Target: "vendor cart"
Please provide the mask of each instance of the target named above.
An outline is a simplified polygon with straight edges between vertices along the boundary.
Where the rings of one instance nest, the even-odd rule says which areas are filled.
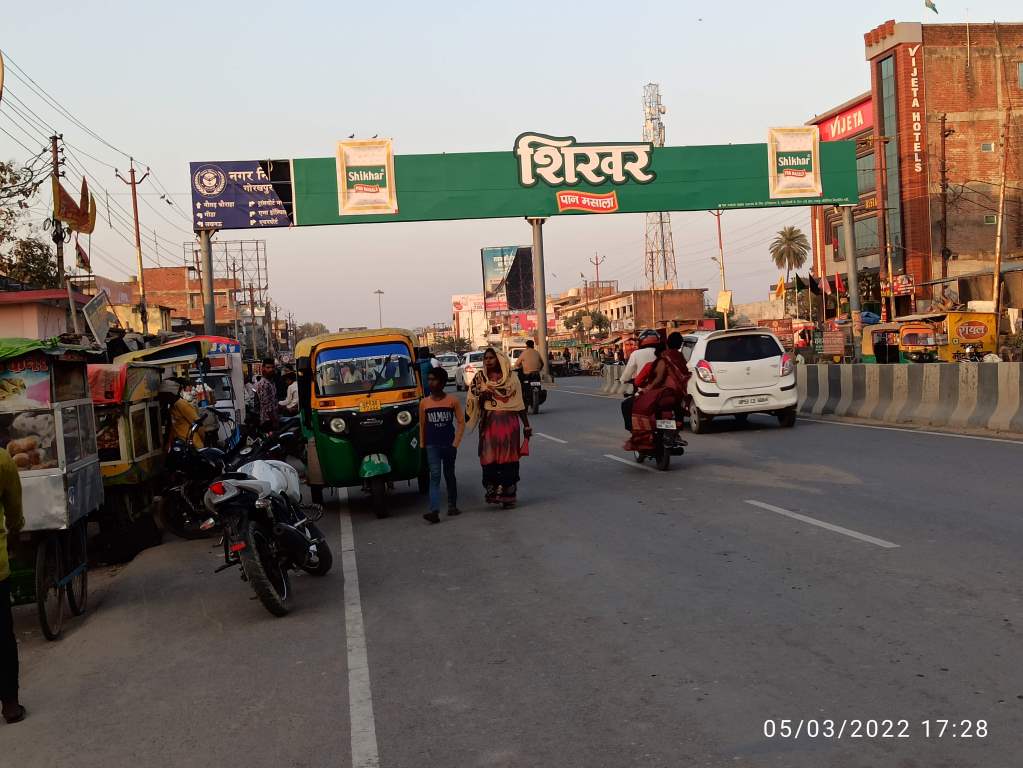
[[[87,383],[87,352],[84,348],[63,346],[44,341],[23,339],[0,339],[0,442],[18,466],[21,481],[25,526],[13,547],[12,585],[16,603],[36,602],[43,634],[52,641],[60,635],[64,613],[64,597],[73,616],[85,611],[87,598],[86,518],[103,504],[103,489],[97,452],[93,406]]]
[[[138,538],[130,533],[146,522],[155,530],[151,522],[151,512],[157,481],[163,466],[162,440],[163,436],[158,391],[162,376],[162,368],[156,365],[130,364],[96,364],[88,366],[89,387],[95,411],[97,444],[105,499],[103,507],[96,519],[110,547],[123,550],[117,541],[133,542]],[[132,551],[125,556],[112,558],[116,560],[131,559],[138,551]]]

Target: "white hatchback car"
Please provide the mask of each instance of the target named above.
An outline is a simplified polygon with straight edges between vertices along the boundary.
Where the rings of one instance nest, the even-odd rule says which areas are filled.
[[[457,354],[451,353],[443,353],[435,356],[437,360],[448,375],[448,382],[457,385],[458,381],[459,370],[461,363],[461,359]]]
[[[689,392],[693,400],[690,412],[690,426],[694,433],[702,432],[714,417],[725,415],[733,416],[737,421],[745,421],[749,413],[767,413],[775,415],[782,427],[793,427],[796,420],[797,391],[793,357],[784,351],[781,343],[775,335],[761,328],[748,327],[690,334],[685,336],[682,350],[693,375],[689,383]]]
[[[482,369],[484,352],[482,351],[466,352],[456,381],[457,389],[461,391],[467,390],[473,378],[478,371]]]

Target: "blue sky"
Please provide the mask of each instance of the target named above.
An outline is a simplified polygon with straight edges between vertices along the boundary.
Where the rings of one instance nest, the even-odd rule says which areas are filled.
[[[917,0],[871,3],[741,2],[433,3],[152,3],[80,0],[47,4],[7,3],[0,13],[0,48],[92,131],[154,168],[158,180],[141,207],[146,263],[181,263],[181,243],[188,239],[188,161],[332,155],[335,141],[350,134],[391,136],[399,153],[510,149],[517,134],[528,129],[590,141],[639,139],[642,127],[641,94],[645,82],[661,83],[668,145],[763,142],[769,126],[799,124],[869,88],[861,34],[887,19],[951,23],[965,20],[966,4],[937,0],[939,17]],[[330,326],[375,324],[377,287],[384,290],[384,322],[415,326],[450,319],[450,294],[480,290],[479,247],[529,242],[529,227],[519,220],[330,227],[267,232],[273,299],[302,320],[321,320]],[[607,256],[600,277],[641,286],[644,221],[641,215],[556,218],[544,229],[550,291],[580,285],[595,252]],[[766,243],[783,224],[808,225],[806,210],[726,212],[723,219],[729,282],[738,302],[763,298],[777,275],[768,258]],[[102,162],[124,169],[126,160],[49,108],[10,73],[6,86],[82,151],[78,159],[115,200],[131,207],[125,189]],[[717,290],[714,219],[704,212],[672,216],[680,283]],[[103,222],[93,238],[96,270],[121,279],[134,260],[132,245]],[[968,13],[973,21],[1019,21],[1019,2],[971,0]],[[0,126],[35,150],[42,140],[19,131],[5,104]],[[27,152],[0,132],[0,157],[23,160]],[[172,193],[180,213],[152,194],[164,188]],[[45,44],[56,28],[60,31],[56,49]]]

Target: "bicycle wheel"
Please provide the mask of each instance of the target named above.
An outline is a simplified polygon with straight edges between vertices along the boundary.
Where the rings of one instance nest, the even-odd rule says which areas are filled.
[[[55,640],[60,636],[63,618],[64,590],[59,584],[63,571],[63,560],[61,554],[60,537],[55,533],[47,533],[37,544],[35,576],[36,599],[39,619],[44,636],[49,640]]]
[[[85,612],[88,598],[87,541],[87,523],[83,520],[72,527],[68,534],[65,560],[66,564],[64,573],[69,573],[77,568],[81,567],[80,571],[70,580],[66,586],[68,605],[73,616],[80,616]]]

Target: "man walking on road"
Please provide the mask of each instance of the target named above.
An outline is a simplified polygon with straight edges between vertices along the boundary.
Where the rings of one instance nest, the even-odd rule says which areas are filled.
[[[457,506],[457,485],[455,473],[457,450],[464,432],[465,421],[460,403],[454,396],[445,393],[448,376],[442,367],[430,369],[427,375],[429,395],[420,402],[420,435],[422,443],[426,449],[430,472],[429,485],[430,511],[422,516],[431,524],[439,523],[440,487],[442,472],[447,487],[448,505],[448,516],[461,514]]]
[[[24,526],[21,485],[17,467],[7,451],[0,448],[0,699],[4,721],[10,724],[23,720],[26,714],[25,709],[19,702],[19,666],[17,640],[14,632],[11,599],[10,573],[7,546],[8,534],[17,535]]]

